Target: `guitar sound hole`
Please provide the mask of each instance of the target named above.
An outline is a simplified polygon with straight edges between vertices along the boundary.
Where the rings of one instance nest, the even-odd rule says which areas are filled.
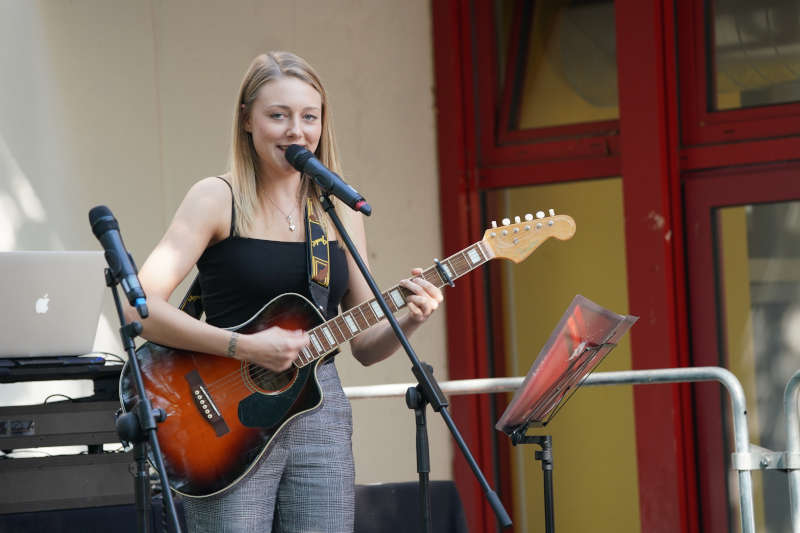
[[[279,392],[289,387],[294,380],[297,370],[293,365],[289,370],[279,373],[273,372],[263,367],[249,363],[247,370],[250,384],[258,391],[268,393]]]

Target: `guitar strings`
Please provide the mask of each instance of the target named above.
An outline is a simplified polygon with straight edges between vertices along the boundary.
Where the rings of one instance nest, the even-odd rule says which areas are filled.
[[[245,386],[241,378],[242,371],[241,367],[236,371],[223,376],[206,386],[206,390],[210,393],[212,389],[218,392],[228,387],[241,385]],[[456,277],[459,277],[472,269],[463,252],[461,252],[445,260],[450,263],[453,270],[458,273]],[[440,276],[435,267],[430,267],[421,273],[420,277],[440,288],[444,286]],[[256,365],[259,367],[247,373],[254,381],[268,374],[280,375],[284,372],[278,373],[274,372],[266,368]],[[335,346],[328,351],[314,358],[306,364],[311,364],[311,362],[321,359],[332,352],[337,347]],[[311,331],[337,319],[340,315],[320,325],[315,327]],[[354,309],[358,308],[370,302],[365,302],[353,308]],[[401,287],[397,286],[388,290],[387,293],[395,289]],[[462,268],[464,268],[464,272],[460,274]],[[299,365],[298,369],[306,365]],[[341,329],[337,323],[337,329]],[[245,363],[249,365],[253,365],[253,363]],[[407,304],[404,301],[404,308]]]
[[[243,371],[242,366],[237,371],[225,375],[206,386],[209,395],[213,389],[216,394],[226,389],[232,389],[237,386],[248,387],[241,378]],[[446,259],[455,273],[457,279],[479,265],[471,265],[467,260],[464,252],[460,252]],[[422,272],[420,277],[440,288],[446,284],[434,266]],[[252,369],[254,363],[244,363],[249,366],[248,374],[254,381],[266,374],[273,372],[263,367]],[[306,364],[319,360],[334,351],[336,347],[332,347],[329,351],[313,359]],[[360,304],[352,309],[360,308],[364,304],[368,305],[371,300]],[[193,401],[187,400],[183,403],[193,406]],[[340,315],[324,323],[332,322],[343,315]],[[388,289],[387,294],[398,287]],[[312,331],[322,326],[322,324],[311,329]],[[482,263],[488,260],[484,255]],[[337,323],[337,327],[341,333],[341,328]],[[403,307],[408,304],[405,300]],[[372,327],[367,321],[368,327]],[[306,365],[301,365],[298,369]]]
[[[210,393],[212,389],[218,392],[229,386],[245,385],[241,378],[242,370],[241,368],[237,371],[226,375],[205,386]],[[465,268],[464,273],[468,272],[471,268],[462,252],[447,259],[451,266],[456,272],[460,272],[461,268]],[[443,287],[444,285],[439,274],[433,266],[421,273],[420,277],[433,284],[442,283],[439,287]],[[264,367],[258,366],[259,367],[248,372],[251,379],[256,380],[267,374],[275,374],[277,377],[283,373],[276,373]],[[306,364],[310,364],[315,361],[321,359],[332,352],[336,347],[335,345],[332,349],[314,358]],[[358,308],[370,302],[365,302],[355,307]],[[312,331],[322,326],[322,324],[310,330]],[[325,323],[336,320],[338,316]],[[394,289],[400,286],[389,289],[387,293]],[[297,369],[301,368],[306,365],[300,365]],[[246,363],[250,366],[254,363]],[[337,323],[337,328],[341,329]],[[459,277],[464,274],[458,274]],[[345,338],[344,342],[349,339]]]
[[[467,273],[481,264],[489,260],[484,251],[476,244],[471,247],[449,257],[445,260],[456,274],[453,280]],[[213,388],[216,393],[235,386],[247,386],[240,377],[243,373],[241,365],[238,370],[223,376],[206,386],[206,390],[210,393]],[[421,273],[420,277],[440,288],[446,284],[434,265]],[[477,247],[481,251],[482,259],[478,264],[472,264],[466,260],[466,252],[473,247]],[[255,380],[272,371],[263,367],[252,368],[254,363],[246,363],[250,369],[248,373],[251,379]],[[300,365],[298,369],[322,358],[334,351],[335,347],[327,352],[314,358],[304,365]],[[193,400],[185,399],[182,403],[193,407]],[[371,300],[354,307],[351,311],[357,309],[364,305],[369,305]],[[343,314],[325,322],[332,322],[343,316]],[[312,328],[312,331],[322,326],[322,324]],[[386,294],[393,290],[399,287],[395,287],[388,290]],[[337,323],[337,328],[342,332],[341,326]],[[367,321],[367,329],[372,325]],[[403,307],[408,303],[404,301]],[[218,403],[221,398],[217,398]]]
[[[223,376],[215,381],[208,384],[206,388],[209,392],[213,389],[218,390],[229,385],[239,385],[242,372],[241,368],[237,371]],[[277,376],[283,373],[276,373],[259,365],[255,370],[250,371],[249,374],[252,379],[257,379],[262,377],[266,374],[273,373]],[[433,283],[440,280],[438,273],[431,268],[420,275],[427,281]],[[336,345],[321,355],[314,357],[306,364],[310,364],[315,361],[324,357],[332,352],[338,345]],[[355,307],[348,312],[369,304],[369,302],[365,302]],[[326,324],[333,322],[343,315],[340,315],[324,323]],[[350,340],[342,333],[344,339],[342,343]],[[360,329],[363,331],[372,325],[367,321],[367,328]],[[397,286],[388,290],[387,293],[395,289],[401,287]],[[323,324],[311,329],[313,330],[320,328]],[[340,326],[336,324],[337,329],[342,330]],[[403,308],[407,305],[404,300]],[[301,368],[306,365],[302,365],[298,368]],[[398,306],[398,310],[402,308]],[[434,277],[434,279],[428,279]]]

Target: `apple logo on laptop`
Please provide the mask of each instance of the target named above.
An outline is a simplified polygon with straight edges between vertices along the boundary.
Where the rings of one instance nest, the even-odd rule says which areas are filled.
[[[49,299],[48,294],[46,294],[42,297],[37,299],[35,305],[35,310],[37,314],[43,314],[47,313],[48,309]]]

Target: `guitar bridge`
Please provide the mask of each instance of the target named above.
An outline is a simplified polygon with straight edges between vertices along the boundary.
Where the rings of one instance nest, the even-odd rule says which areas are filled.
[[[195,369],[184,376],[191,388],[191,393],[196,407],[201,415],[213,428],[218,437],[227,434],[230,430],[221,413],[213,401],[204,383],[197,370]]]

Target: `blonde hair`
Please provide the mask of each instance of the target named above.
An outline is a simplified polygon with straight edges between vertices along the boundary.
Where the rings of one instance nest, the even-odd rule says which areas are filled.
[[[273,51],[258,56],[252,61],[241,84],[234,114],[229,169],[236,211],[235,218],[235,233],[240,235],[250,233],[253,227],[254,217],[259,205],[257,181],[257,164],[258,158],[250,133],[245,130],[245,122],[251,112],[259,91],[266,83],[282,77],[293,77],[305,82],[314,88],[321,95],[322,109],[322,133],[314,155],[328,168],[340,175],[342,175],[332,123],[332,119],[325,90],[319,77],[311,66],[302,58],[289,52]],[[327,220],[319,200],[319,189],[307,176],[303,175],[299,198],[311,197],[315,211],[327,228]],[[345,211],[337,209],[337,214]]]

